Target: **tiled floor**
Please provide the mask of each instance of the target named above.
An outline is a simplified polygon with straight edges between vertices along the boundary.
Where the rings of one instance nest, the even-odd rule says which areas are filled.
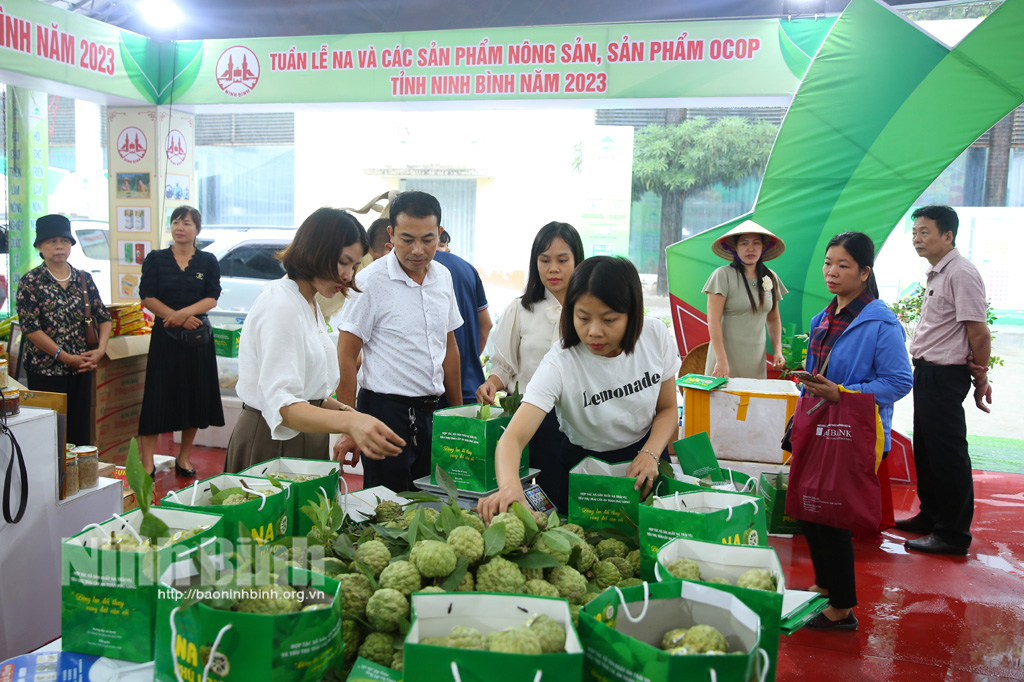
[[[968,557],[929,556],[903,550],[904,533],[893,530],[883,534],[881,543],[856,542],[859,630],[855,632],[817,632],[804,630],[782,639],[777,678],[780,682],[850,682],[873,681],[906,682],[1002,682],[1024,678],[1024,475],[975,472],[976,509],[973,528],[975,539]],[[807,587],[814,580],[806,543],[801,537],[769,539],[776,549],[790,585]],[[196,448],[192,460],[202,478],[223,471],[224,450]],[[916,512],[914,488],[894,483],[893,496],[897,519]],[[167,472],[157,477],[158,496],[192,482]],[[361,488],[361,476],[346,475],[351,490]],[[169,436],[157,451],[162,454],[174,454]]]

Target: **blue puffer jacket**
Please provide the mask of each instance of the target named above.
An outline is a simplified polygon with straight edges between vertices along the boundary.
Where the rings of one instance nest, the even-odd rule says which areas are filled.
[[[913,374],[905,344],[905,332],[896,317],[882,301],[876,299],[867,305],[838,339],[833,347],[826,373],[828,379],[852,391],[874,394],[885,436],[884,450],[889,451],[891,447],[890,433],[894,403],[909,393],[913,386]],[[806,361],[806,370],[814,373],[819,362],[809,350]],[[818,327],[825,315],[824,310],[812,319],[811,332]]]

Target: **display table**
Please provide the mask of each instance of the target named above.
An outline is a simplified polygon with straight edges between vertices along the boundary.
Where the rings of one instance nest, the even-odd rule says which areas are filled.
[[[799,389],[794,382],[782,380],[766,380],[732,378],[721,388],[709,391],[685,387],[684,433],[686,437],[706,431],[709,435],[717,459],[724,460],[781,464],[784,457],[780,445],[787,421],[795,410]]]
[[[85,490],[63,501],[58,501],[57,434],[56,414],[52,410],[23,407],[19,415],[8,419],[8,423],[24,454],[28,473],[28,505],[20,523],[8,524],[0,518],[0,660],[28,652],[61,635],[61,573],[60,546],[62,539],[78,532],[87,524],[106,520],[121,510],[122,493],[120,480],[100,478],[98,487]],[[10,443],[0,439],[0,476],[5,475],[12,456]],[[15,464],[13,487],[14,503],[19,502],[20,478]]]

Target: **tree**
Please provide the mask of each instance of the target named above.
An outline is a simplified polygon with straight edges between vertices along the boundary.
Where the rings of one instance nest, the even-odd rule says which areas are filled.
[[[652,191],[660,195],[662,203],[661,224],[661,251],[658,274],[658,295],[665,295],[668,291],[666,270],[665,249],[680,239],[682,206],[688,194],[717,183],[732,185],[755,173],[762,173],[778,128],[768,122],[752,122],[736,117],[723,118],[711,124],[705,117],[695,117],[676,123],[649,126],[637,132],[634,147],[633,174],[633,194],[635,200],[645,191]]]

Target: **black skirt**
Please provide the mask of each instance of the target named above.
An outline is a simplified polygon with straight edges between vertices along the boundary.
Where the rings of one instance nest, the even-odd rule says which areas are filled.
[[[154,435],[192,428],[201,429],[225,424],[221,400],[215,351],[212,339],[203,346],[185,347],[164,332],[162,321],[158,318],[152,332],[148,357],[144,394],[139,423],[138,435]]]

